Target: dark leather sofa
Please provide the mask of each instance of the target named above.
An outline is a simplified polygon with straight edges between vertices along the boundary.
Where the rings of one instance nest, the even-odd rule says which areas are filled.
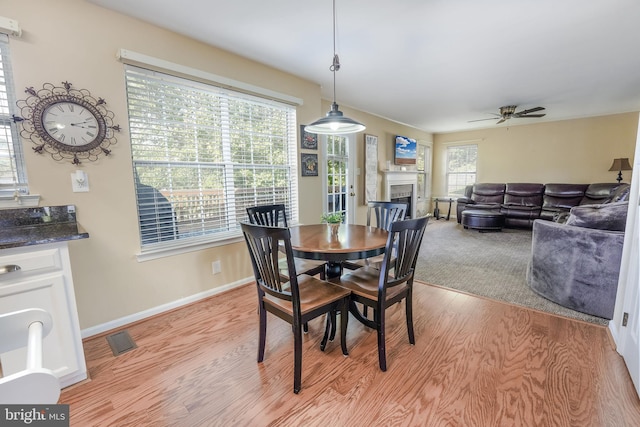
[[[624,199],[624,192],[628,193],[630,185],[622,183],[569,184],[555,183],[546,184],[532,183],[509,183],[505,184],[491,183],[479,183],[465,187],[465,197],[457,198],[457,222],[461,223],[462,213],[465,209],[482,210],[488,210],[502,213],[505,217],[505,226],[512,228],[532,228],[535,219],[557,220],[561,217],[568,215],[571,208],[575,206],[607,203],[614,198],[619,201]]]

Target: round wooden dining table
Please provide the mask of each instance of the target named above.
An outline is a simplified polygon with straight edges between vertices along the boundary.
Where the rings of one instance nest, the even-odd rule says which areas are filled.
[[[326,273],[328,278],[339,277],[342,272],[342,261],[361,259],[372,257],[384,253],[388,235],[386,230],[374,227],[354,224],[340,224],[337,233],[333,233],[329,224],[309,224],[290,227],[292,249],[294,256],[301,258],[327,261]]]

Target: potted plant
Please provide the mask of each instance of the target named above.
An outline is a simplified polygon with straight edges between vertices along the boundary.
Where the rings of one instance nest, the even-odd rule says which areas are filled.
[[[344,218],[343,213],[335,212],[330,213],[323,213],[321,217],[321,222],[328,224],[331,230],[332,235],[338,235],[339,225],[343,222]]]

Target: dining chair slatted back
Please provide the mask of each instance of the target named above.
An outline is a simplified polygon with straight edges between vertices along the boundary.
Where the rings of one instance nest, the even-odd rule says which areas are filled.
[[[297,275],[290,239],[290,232],[288,228],[266,226],[241,222],[241,227],[250,256],[256,282],[259,307],[259,329],[258,362],[262,362],[264,358],[266,339],[267,311],[291,324],[294,335],[294,392],[298,393],[301,387],[302,355],[302,334],[303,326],[315,318],[326,314],[328,318],[336,318],[335,313],[339,311],[341,315],[341,346],[344,355],[348,355],[346,344],[346,333],[348,318],[349,291],[333,284],[309,275]],[[284,250],[289,271],[293,273],[286,282],[282,281],[279,272],[280,265],[279,254]],[[332,324],[327,322],[321,344],[321,351],[325,348]]]
[[[351,311],[358,320],[377,331],[378,343],[379,364],[382,371],[386,371],[386,350],[385,337],[386,309],[396,303],[405,300],[406,323],[410,344],[415,344],[412,310],[412,290],[416,263],[428,220],[428,216],[420,218],[393,222],[390,227],[385,252],[380,269],[367,266],[348,273],[333,281],[351,292]],[[368,319],[359,312],[355,304],[356,302],[372,308],[374,312],[373,320]]]
[[[248,245],[257,284],[262,291],[273,296],[289,301],[295,300],[293,293],[297,292],[297,287],[291,289],[290,282],[283,283],[280,277],[280,252],[284,246],[285,254],[287,250],[285,241],[289,240],[290,246],[290,236],[288,228],[270,227],[266,226],[251,228],[251,232],[244,224],[241,224]],[[295,273],[295,264],[290,266]],[[297,310],[294,303],[294,311]],[[283,242],[283,247],[279,242]]]
[[[288,227],[288,223],[286,213],[286,209],[284,204],[273,204],[269,205],[254,206],[246,208],[247,213],[250,223],[266,226],[279,227]],[[304,274],[315,275],[319,274],[321,279],[325,279],[326,262],[307,260],[297,258],[293,261],[295,262],[297,274]],[[280,269],[282,279],[286,281],[291,270],[287,268],[286,263],[281,260]]]
[[[391,223],[400,220],[404,220],[406,217],[407,205],[404,203],[398,203],[382,201],[368,201],[367,217],[367,221],[366,225],[371,226],[372,213],[374,213],[376,221],[376,228],[382,228],[388,231]]]
[[[375,227],[388,231],[392,223],[396,221],[400,221],[406,219],[407,208],[407,204],[384,201],[369,201],[368,204],[366,226],[372,226],[372,219],[375,219]],[[342,267],[352,270],[365,266],[371,266],[379,269],[383,258],[381,254],[380,256],[362,260],[344,262]]]
[[[254,224],[279,227],[288,227],[285,204],[273,204],[271,205],[266,205],[249,207],[246,209],[250,222]]]

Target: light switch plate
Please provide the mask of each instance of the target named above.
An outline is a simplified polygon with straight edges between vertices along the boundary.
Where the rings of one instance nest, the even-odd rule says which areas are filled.
[[[89,183],[88,176],[85,172],[81,170],[77,170],[77,171],[71,174],[71,178],[72,188],[73,192],[89,192]]]

